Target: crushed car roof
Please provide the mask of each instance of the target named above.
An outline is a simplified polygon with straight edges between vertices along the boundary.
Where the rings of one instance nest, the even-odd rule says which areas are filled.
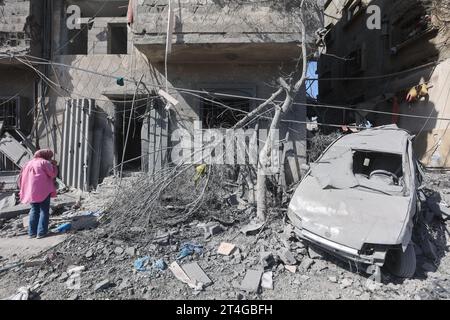
[[[358,133],[348,135],[343,137],[336,142],[333,146],[340,147],[349,147],[353,149],[362,150],[379,151],[388,153],[403,154],[406,150],[408,140],[411,136],[406,130],[400,129],[395,125],[392,125],[368,129]]]

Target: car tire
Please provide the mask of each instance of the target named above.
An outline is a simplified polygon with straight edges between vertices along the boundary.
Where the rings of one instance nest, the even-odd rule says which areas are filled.
[[[414,276],[416,269],[416,256],[414,246],[411,242],[407,247],[406,251],[404,252],[401,250],[392,250],[388,251],[386,268],[394,275],[401,278],[411,278]]]

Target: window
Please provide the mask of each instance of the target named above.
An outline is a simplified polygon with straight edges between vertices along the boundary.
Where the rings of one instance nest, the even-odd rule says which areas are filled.
[[[375,171],[380,170],[386,171],[391,173],[400,178],[403,176],[403,172],[402,157],[401,155],[385,153],[373,152],[359,151],[355,151],[353,155],[353,170],[355,174],[359,174],[368,176]]]
[[[366,69],[366,55],[365,44],[363,44],[363,46],[353,51],[346,57],[347,59],[345,63],[345,75],[349,77],[357,75]]]
[[[108,54],[128,54],[128,32],[126,24],[108,24]]]
[[[353,173],[358,181],[358,185],[363,188],[395,195],[406,195],[406,185],[404,178],[402,155],[396,154],[366,151],[357,151],[359,150],[353,152]]]
[[[69,55],[87,55],[88,51],[88,24],[82,24],[80,29],[76,29],[68,30],[67,35],[67,39],[64,40],[61,46],[64,48],[64,54]]]
[[[18,112],[19,104],[18,106],[18,101],[17,99],[5,98],[0,98],[0,122],[3,122],[3,126],[6,128],[19,128],[18,117],[19,116]]]
[[[435,30],[431,22],[431,18],[427,15],[422,15],[419,11],[415,16],[405,17],[393,25],[391,31],[391,47],[397,46],[397,49],[399,49],[404,45],[413,43],[420,37],[430,32]]]

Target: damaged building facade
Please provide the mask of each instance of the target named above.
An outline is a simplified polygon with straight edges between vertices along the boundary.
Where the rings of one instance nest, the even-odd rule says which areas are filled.
[[[276,1],[218,2],[209,0],[173,2],[169,11],[169,1],[125,1],[115,0],[105,1],[68,0],[64,1],[50,1],[50,30],[41,42],[51,47],[50,54],[34,53],[28,65],[19,62],[15,67],[30,75],[26,79],[42,79],[44,88],[42,112],[37,114],[36,129],[28,133],[35,146],[52,148],[60,162],[60,176],[67,185],[88,191],[105,177],[115,173],[118,169],[154,172],[170,162],[171,148],[178,142],[171,136],[175,130],[182,127],[192,131],[199,124],[203,129],[224,127],[229,129],[241,117],[273,94],[278,78],[295,70],[301,53],[301,35],[298,24],[298,4],[294,0],[283,6]],[[284,123],[281,131],[286,165],[289,171],[289,183],[300,179],[298,168],[305,158],[306,112],[304,106],[292,109],[285,119],[294,119],[296,123]],[[319,26],[319,19],[307,23],[308,43],[315,42],[311,36]],[[11,96],[23,89],[24,82],[17,79],[15,86],[2,95]],[[176,100],[176,106],[167,109],[167,100],[160,92],[161,88]],[[300,103],[305,101],[305,88],[297,98]],[[268,120],[259,120],[259,127],[268,127]],[[220,107],[221,104],[231,107],[235,112]],[[33,104],[28,104],[26,110],[33,110]],[[33,119],[28,119],[27,125],[33,126]],[[23,1],[5,1],[12,3]]]
[[[14,188],[18,170],[21,164],[28,160],[30,156],[21,145],[28,145],[31,149],[35,149],[29,138],[37,132],[37,127],[32,124],[43,106],[43,102],[40,98],[44,93],[41,79],[36,74],[25,62],[31,56],[47,57],[48,48],[44,44],[43,30],[49,30],[45,12],[50,9],[48,0],[40,3],[33,1],[21,1],[5,0],[0,2],[0,72],[1,76],[0,83],[0,173],[1,179],[0,190]]]
[[[449,94],[450,90],[450,52],[448,42],[450,35],[448,24],[449,11],[448,2],[436,0],[400,0],[396,1],[382,0],[349,0],[345,1],[329,0],[324,4],[325,28],[321,33],[322,54],[320,58],[318,72],[320,83],[319,89],[320,103],[343,107],[345,109],[321,109],[320,116],[324,122],[345,125],[353,123],[361,124],[370,122],[374,127],[394,123],[415,135],[415,152],[423,164],[430,167],[441,168],[450,166],[450,141],[448,133],[450,112]]]

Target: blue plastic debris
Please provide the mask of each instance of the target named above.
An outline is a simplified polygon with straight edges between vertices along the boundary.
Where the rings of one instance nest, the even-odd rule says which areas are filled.
[[[167,266],[166,262],[162,259],[158,260],[153,264],[153,267],[161,271],[162,271],[166,270],[168,266]]]
[[[139,271],[143,272],[147,271],[148,260],[149,262],[150,258],[147,256],[140,258],[136,260],[135,259],[134,266],[137,271]]]
[[[53,230],[53,232],[59,233],[63,233],[68,231],[70,230],[72,226],[71,223],[65,223],[61,225],[60,225]]]
[[[200,254],[203,252],[203,246],[190,243],[185,243],[181,248],[178,257],[175,259],[180,260],[190,255],[194,254],[194,252]]]

